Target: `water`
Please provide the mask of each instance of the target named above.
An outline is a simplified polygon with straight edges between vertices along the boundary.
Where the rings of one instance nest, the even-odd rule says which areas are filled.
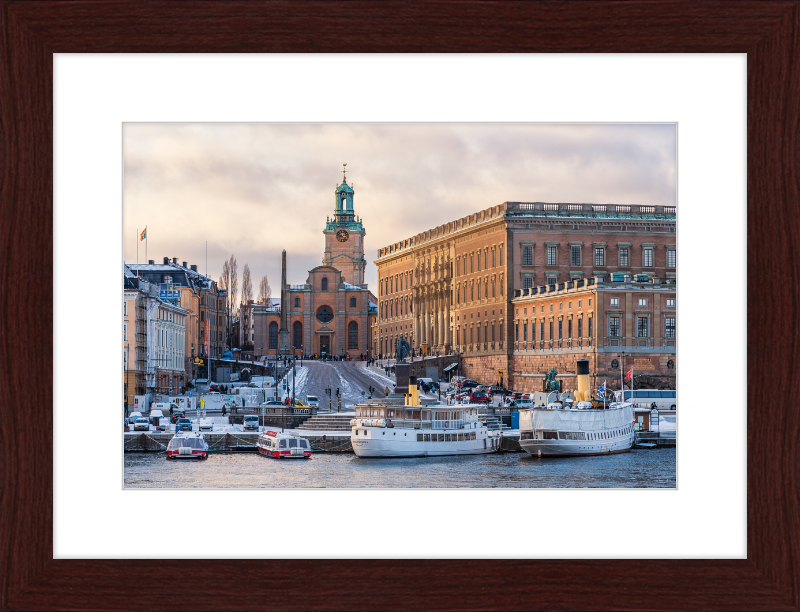
[[[125,486],[131,488],[461,488],[469,487],[480,488],[514,487],[521,488],[674,488],[676,484],[676,448],[672,448],[637,450],[617,455],[547,459],[535,458],[523,453],[427,458],[389,459],[363,459],[351,454],[314,454],[310,460],[274,460],[251,453],[226,453],[212,454],[207,461],[166,461],[164,453],[125,453]]]

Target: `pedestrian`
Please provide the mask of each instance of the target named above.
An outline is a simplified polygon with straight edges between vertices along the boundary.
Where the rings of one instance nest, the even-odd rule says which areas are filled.
[[[222,415],[223,417],[226,416],[226,408],[225,404],[223,404],[222,409]]]

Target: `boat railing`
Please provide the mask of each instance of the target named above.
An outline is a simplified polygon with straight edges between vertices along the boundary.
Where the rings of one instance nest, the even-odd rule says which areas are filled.
[[[402,428],[421,429],[462,429],[465,425],[465,421],[461,420],[453,420],[449,421],[443,420],[435,420],[431,421],[414,419],[388,419],[394,427]]]

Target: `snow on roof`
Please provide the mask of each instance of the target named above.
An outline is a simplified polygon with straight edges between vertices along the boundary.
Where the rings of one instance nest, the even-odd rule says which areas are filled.
[[[345,289],[350,290],[362,290],[362,288],[358,286],[350,284],[346,282],[341,283],[344,285]]]

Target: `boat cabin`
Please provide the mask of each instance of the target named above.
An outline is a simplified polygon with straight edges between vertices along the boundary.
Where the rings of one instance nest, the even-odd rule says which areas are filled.
[[[355,405],[355,420],[384,420],[387,427],[408,427],[416,429],[457,429],[462,428],[478,421],[478,406],[462,405],[400,406],[390,406],[374,403]]]

